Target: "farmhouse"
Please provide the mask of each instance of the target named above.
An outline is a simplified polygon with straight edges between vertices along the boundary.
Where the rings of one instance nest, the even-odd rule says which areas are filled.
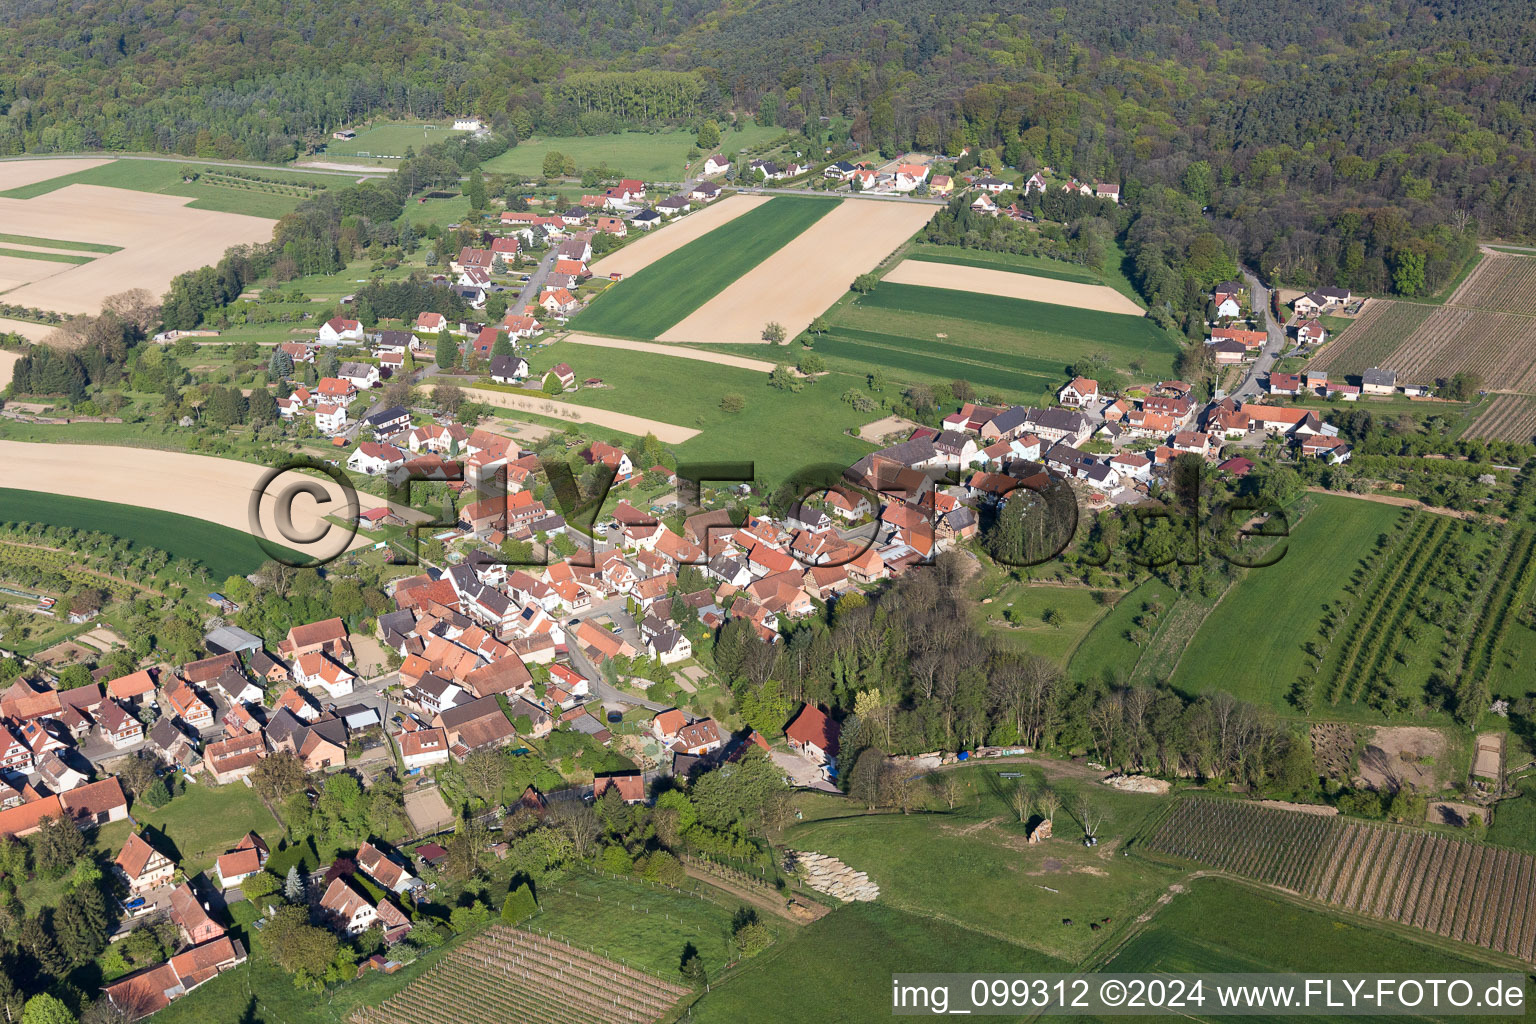
[[[1062,405],[1078,408],[1086,408],[1096,403],[1099,397],[1098,381],[1080,376],[1075,378],[1058,392],[1058,399]]]
[[[1369,395],[1390,395],[1396,392],[1396,375],[1394,371],[1372,367],[1363,372],[1361,378],[1361,385],[1363,393]]]

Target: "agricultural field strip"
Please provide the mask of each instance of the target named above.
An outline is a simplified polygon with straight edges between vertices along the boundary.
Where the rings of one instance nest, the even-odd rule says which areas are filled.
[[[43,237],[0,232],[0,243],[88,253],[109,253],[121,251],[122,247],[100,243],[68,241]]]
[[[1115,290],[1100,284],[1087,284],[1017,272],[1002,268],[990,268],[924,261],[903,261],[885,275],[886,282],[964,291],[1140,317],[1145,311]]]
[[[1496,574],[1484,603],[1460,672],[1463,677],[1469,674],[1486,682],[1499,648],[1507,632],[1511,618],[1519,612],[1519,604],[1529,590],[1536,567],[1536,533],[1529,529],[1522,529],[1516,533],[1509,546],[1509,554],[1500,572]]]
[[[1521,395],[1501,394],[1494,397],[1489,405],[1467,429],[1465,436],[1469,438],[1478,438],[1526,443],[1536,436],[1536,398]]]
[[[1481,261],[1449,298],[1446,304],[1515,313],[1536,314],[1536,258],[1502,253],[1485,253]]]
[[[1155,852],[1202,863],[1267,884],[1294,891],[1362,915],[1405,924],[1474,945],[1532,960],[1536,910],[1528,897],[1536,867],[1536,856],[1512,849],[1467,842],[1408,828],[1322,817],[1239,802],[1196,797],[1184,800],[1166,816],[1146,845]]]

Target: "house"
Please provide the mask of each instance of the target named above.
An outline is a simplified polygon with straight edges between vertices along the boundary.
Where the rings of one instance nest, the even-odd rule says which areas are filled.
[[[1241,315],[1242,309],[1238,294],[1218,291],[1212,294],[1212,302],[1215,307],[1217,317],[1226,318],[1234,318]]]
[[[144,704],[155,692],[155,678],[150,670],[144,669],[128,675],[110,680],[106,685],[106,696],[113,700],[136,707]],[[11,713],[11,717],[23,718],[32,716]]]
[[[634,467],[628,455],[621,449],[604,442],[594,442],[580,453],[584,461],[590,465],[600,463],[615,471],[615,482],[624,482],[634,475]]]
[[[173,956],[168,962],[133,973],[105,987],[103,992],[107,1000],[128,1020],[139,1020],[163,1009],[175,1000],[222,973],[244,962],[248,958],[243,945],[224,934],[216,939],[193,946]]]
[[[626,772],[622,773],[600,773],[595,776],[593,786],[594,799],[601,799],[609,789],[614,789],[625,804],[635,804],[644,803],[646,799],[644,777],[638,772]]]
[[[269,853],[267,845],[256,833],[250,832],[241,841],[234,850],[220,856],[216,861],[215,870],[222,889],[227,889],[240,884],[248,877],[259,872],[266,863]]]
[[[284,640],[279,643],[279,652],[290,658],[294,658],[310,653],[323,652],[341,661],[351,660],[352,653],[344,622],[339,616],[324,620],[291,627]]]
[[[1079,376],[1075,378],[1058,392],[1058,399],[1062,405],[1080,408],[1087,408],[1097,403],[1099,397],[1098,384],[1096,380]]]
[[[1347,289],[1329,288],[1321,288],[1297,298],[1292,304],[1293,310],[1301,317],[1312,317],[1322,312],[1343,306],[1349,302],[1352,293]]]
[[[114,866],[127,885],[130,895],[139,896],[170,882],[177,867],[168,857],[153,847],[139,833],[131,833],[114,862]]]
[[[894,180],[895,190],[901,193],[911,192],[926,181],[930,172],[929,168],[925,165],[917,164],[902,164],[897,167]]]
[[[806,704],[786,729],[786,739],[790,748],[808,758],[822,767],[824,775],[829,775],[833,768],[839,744],[840,727],[817,706]]]
[[[1298,343],[1302,345],[1315,345],[1322,344],[1326,339],[1327,333],[1318,319],[1308,319],[1296,324],[1296,335]]]
[[[377,908],[343,878],[339,877],[332,880],[321,899],[319,905],[335,927],[349,936],[360,935],[376,922],[378,915]]]
[[[941,197],[947,197],[952,194],[954,186],[952,177],[948,175],[934,175],[929,182],[930,194]]]
[[[195,691],[191,685],[178,678],[174,678],[164,691],[164,698],[169,710],[187,726],[199,730],[212,728],[214,724],[214,707]]]
[[[201,759],[197,753],[194,742],[168,718],[162,717],[149,730],[146,741],[149,747],[165,765],[190,770],[201,767]]]
[[[706,159],[702,168],[702,173],[706,175],[722,174],[726,172],[732,164],[723,154],[714,154]]]
[[[1273,395],[1300,396],[1305,388],[1299,375],[1291,374],[1271,373],[1268,378],[1268,393]]]
[[[566,288],[557,288],[544,291],[538,302],[546,311],[555,316],[570,316],[576,312],[580,304]]]
[[[556,377],[564,389],[569,390],[575,386],[576,380],[574,370],[566,363],[562,362],[552,366],[548,372]]]
[[[617,216],[599,215],[594,220],[594,226],[599,230],[621,238],[627,236],[627,226],[624,220]]]
[[[304,686],[323,689],[332,699],[352,693],[356,676],[325,653],[317,651],[302,655],[295,662],[293,672],[295,682]]]
[[[112,822],[126,820],[128,816],[128,802],[121,785],[115,775],[99,781],[78,786],[60,796],[61,805],[66,815],[80,827],[106,824]]]
[[[446,709],[435,716],[432,725],[445,731],[451,753],[462,758],[472,751],[507,745],[516,739],[516,732],[494,696],[487,696]]]
[[[118,750],[139,743],[143,737],[143,727],[139,720],[121,704],[114,700],[105,701],[96,717],[104,739]]]
[[[398,744],[403,765],[409,771],[433,765],[446,763],[449,759],[449,749],[446,731],[441,728],[427,728],[397,735],[396,740]]]
[[[978,178],[971,183],[975,189],[995,196],[1014,187],[1007,182],[989,175]]]
[[[396,330],[382,330],[377,333],[373,341],[373,352],[376,357],[382,357],[386,355],[393,355],[402,356],[407,352],[415,349],[415,340],[411,332]]]
[[[422,883],[411,872],[389,857],[370,841],[365,841],[358,850],[355,861],[359,869],[384,890],[397,895],[403,894],[422,887]]]
[[[533,338],[543,327],[536,318],[530,315],[515,313],[509,313],[503,318],[502,325],[511,341]]]
[[[1396,375],[1394,371],[1373,367],[1364,371],[1361,376],[1361,387],[1364,394],[1371,395],[1392,395],[1396,389]]]
[[[505,384],[513,384],[520,383],[528,377],[530,372],[529,364],[526,359],[513,355],[491,356],[489,374],[494,381]]]
[[[823,176],[829,179],[847,181],[858,168],[853,164],[845,160],[841,160],[830,164],[823,170]]]
[[[347,727],[340,718],[327,717],[310,726],[295,730],[291,736],[292,751],[302,763],[306,771],[314,772],[345,765],[347,755]]]
[[[364,417],[361,423],[377,437],[389,436],[410,427],[410,411],[403,406],[396,405]]]
[[[334,317],[321,326],[318,335],[318,340],[322,345],[333,346],[344,344],[363,344],[367,339],[361,324],[357,321],[340,317]]]
[[[1096,183],[1094,193],[1097,198],[1103,199],[1107,199],[1117,204],[1120,202],[1120,185],[1113,183],[1106,183],[1101,182]]]
[[[996,216],[999,209],[992,196],[986,193],[980,193],[971,202],[970,209],[974,212]]]
[[[1213,328],[1210,333],[1210,340],[1215,341],[1227,340],[1238,342],[1251,352],[1262,349],[1267,342],[1268,336],[1267,331],[1262,331],[1233,328]]]
[[[405,463],[406,455],[401,449],[391,444],[371,442],[362,442],[347,459],[347,468],[352,471],[375,476],[385,474]]]
[[[346,362],[340,364],[337,371],[337,378],[351,384],[357,391],[366,390],[379,384],[381,380],[379,368],[373,365],[357,362]]]
[[[1326,398],[1332,398],[1336,396],[1343,401],[1357,401],[1362,391],[1360,386],[1329,381],[1321,385],[1321,394]]]
[[[225,928],[213,919],[198,899],[189,882],[184,882],[171,893],[169,917],[176,925],[184,942],[195,945],[215,940],[227,934]]]
[[[260,731],[236,736],[227,740],[209,743],[204,750],[204,762],[215,783],[222,785],[247,777],[253,772],[257,762],[267,754],[265,741]]]
[[[1217,365],[1235,365],[1243,362],[1247,355],[1247,349],[1239,342],[1226,339],[1220,339],[1209,343],[1214,361]]]
[[[657,715],[652,724],[652,734],[666,747],[673,751],[699,756],[721,749],[724,744],[718,725],[713,719],[705,718],[691,722],[679,711],[672,709]]]
[[[1036,192],[1043,193],[1047,190],[1048,184],[1040,172],[1036,172],[1025,182],[1024,191],[1026,196],[1036,193]]]
[[[322,403],[315,406],[314,423],[317,431],[328,436],[339,434],[345,430],[348,420],[346,406],[338,404]]]

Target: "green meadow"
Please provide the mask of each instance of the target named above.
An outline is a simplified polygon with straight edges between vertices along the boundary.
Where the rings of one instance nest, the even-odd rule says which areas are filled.
[[[633,131],[602,135],[571,137],[534,137],[483,164],[488,172],[538,177],[543,174],[543,162],[549,151],[559,152],[581,169],[606,164],[610,169],[649,181],[666,180],[683,182],[688,151],[695,146],[695,134],[685,131],[648,132]],[[746,124],[741,131],[723,129],[717,153],[736,154],[743,148],[763,146],[784,134],[784,128]]]
[[[353,179],[346,176],[276,168],[221,168],[219,164],[190,158],[181,163],[175,160],[118,158],[99,166],[0,192],[0,198],[31,199],[77,183],[191,197],[190,208],[278,219],[293,210],[303,197],[301,190],[282,187],[303,184],[326,187],[350,184]],[[183,180],[183,168],[197,170],[199,178],[189,183]],[[267,180],[260,182],[241,180],[239,175],[254,175]]]

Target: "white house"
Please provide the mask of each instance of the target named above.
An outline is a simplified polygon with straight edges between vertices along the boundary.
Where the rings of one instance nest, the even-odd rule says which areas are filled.
[[[323,689],[332,699],[352,693],[356,676],[322,652],[317,651],[301,656],[296,662],[294,668],[294,680],[304,686]]]
[[[402,761],[407,770],[446,763],[449,761],[449,749],[445,730],[438,728],[429,728],[396,735]]]
[[[363,344],[367,338],[359,321],[336,317],[323,324],[319,331],[318,340],[321,344],[332,346],[343,344]]]
[[[373,365],[357,362],[344,362],[338,368],[337,375],[339,379],[347,381],[359,390],[365,390],[374,386],[380,382],[381,378],[379,368]]]
[[[320,403],[315,410],[315,426],[318,431],[329,436],[342,432],[346,427],[348,421],[346,407],[340,404]]]
[[[1063,405],[1081,408],[1087,408],[1097,404],[1099,394],[1097,381],[1079,376],[1063,387],[1058,393],[1058,399]]]
[[[396,467],[404,464],[406,457],[402,450],[391,444],[368,442],[362,442],[349,457],[347,464],[349,470],[370,475],[381,475]]]
[[[718,174],[723,173],[729,169],[730,165],[730,161],[722,155],[717,154],[709,157],[705,162],[703,166],[703,173],[707,175]]]
[[[453,123],[453,130],[475,132],[481,130],[483,126],[481,120],[474,118],[464,118],[462,119],[456,119]]]
[[[331,882],[320,902],[320,906],[332,919],[338,928],[350,936],[360,935],[374,924],[378,916],[376,908],[344,879],[339,877]]]

